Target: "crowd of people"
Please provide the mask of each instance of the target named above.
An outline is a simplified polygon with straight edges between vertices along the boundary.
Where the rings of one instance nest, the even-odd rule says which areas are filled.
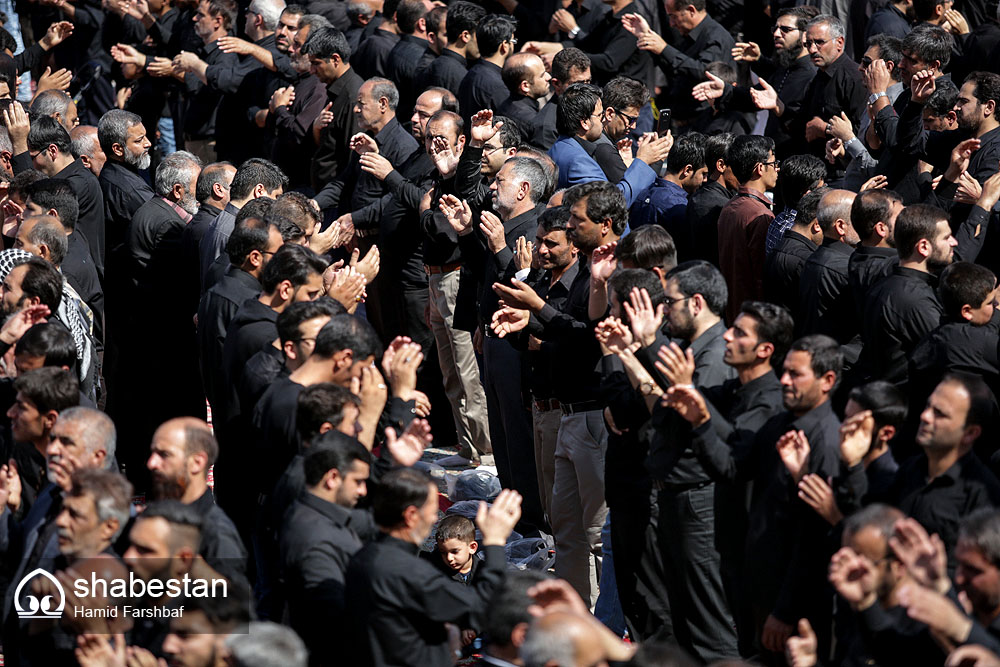
[[[0,576],[3,664],[87,667],[401,665],[885,665],[1000,666],[1000,315],[1000,11],[995,0],[753,0],[318,0],[302,5],[266,0],[0,0],[0,307],[0,407]],[[109,622],[115,600],[76,593],[72,581],[102,573],[142,579],[150,613],[133,622]],[[152,581],[222,581],[233,595],[173,597]],[[56,597],[74,613],[51,614]]]

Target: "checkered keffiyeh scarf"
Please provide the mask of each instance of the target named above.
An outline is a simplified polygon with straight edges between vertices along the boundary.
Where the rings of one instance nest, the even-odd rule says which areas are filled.
[[[55,318],[68,328],[72,335],[76,349],[79,366],[79,373],[81,380],[86,377],[90,371],[91,357],[91,340],[88,334],[89,327],[79,306],[80,299],[64,279],[63,284],[63,293]],[[4,281],[11,270],[17,266],[26,262],[35,256],[25,251],[18,249],[0,250],[0,282]]]

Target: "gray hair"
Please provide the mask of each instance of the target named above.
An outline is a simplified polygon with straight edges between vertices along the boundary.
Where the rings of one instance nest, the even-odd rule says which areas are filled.
[[[838,18],[832,15],[826,14],[820,14],[806,24],[806,30],[812,27],[822,25],[827,25],[832,39],[841,38],[845,38],[845,28],[843,22]]]
[[[188,190],[192,179],[201,168],[202,164],[201,159],[187,151],[177,151],[162,159],[155,172],[154,187],[156,194],[165,197],[169,196],[175,184],[181,184]]]
[[[376,101],[384,97],[387,101],[390,110],[395,111],[399,102],[399,93],[395,83],[387,79],[379,77],[374,77],[367,80],[366,83],[372,83],[371,98]]]
[[[309,27],[310,31],[320,28],[333,28],[332,24],[324,16],[317,14],[306,14],[301,16],[299,23],[299,31],[304,27]]]
[[[57,218],[50,216],[34,216],[36,223],[27,235],[27,240],[34,245],[44,245],[49,248],[51,256],[50,261],[54,266],[59,267],[64,260],[68,251],[68,239],[65,229]]]
[[[539,161],[531,157],[514,155],[503,164],[511,164],[511,174],[518,185],[526,181],[529,185],[529,196],[532,202],[536,204],[544,200],[544,196],[547,192],[549,187],[549,179]]]
[[[1000,567],[1000,511],[994,508],[980,508],[963,519],[960,524],[958,539],[977,548],[995,567]]]
[[[0,152],[4,152],[13,153],[13,148],[11,140],[8,132],[6,127],[0,127]]]
[[[109,157],[113,155],[112,146],[117,143],[124,147],[127,140],[128,129],[143,123],[141,117],[134,113],[120,109],[112,109],[104,114],[98,122],[98,140],[101,147]]]
[[[274,31],[278,24],[281,15],[286,5],[284,0],[253,0],[248,7],[247,11],[261,17],[263,22],[263,27],[269,31]]]
[[[520,655],[526,667],[543,667],[551,662],[561,666],[576,665],[576,650],[571,634],[563,631],[561,627],[555,625],[547,627],[536,620],[530,626],[520,650]]]
[[[98,139],[97,134],[84,130],[94,126],[78,126],[71,134],[71,151],[73,156],[78,159],[83,155],[92,156],[100,146]],[[0,138],[0,150],[2,150],[3,140]]]
[[[84,425],[82,439],[87,452],[91,454],[99,450],[105,451],[105,461],[106,469],[112,470],[114,466],[113,462],[116,450],[116,429],[113,421],[104,413],[94,409],[81,406],[64,409],[59,413],[58,421],[80,423]]]
[[[32,102],[30,108],[31,114],[36,117],[45,116],[53,116],[57,114],[64,116],[72,100],[68,94],[62,91],[49,89],[38,94]]]
[[[896,508],[882,503],[872,503],[851,515],[844,521],[843,532],[844,537],[849,539],[865,528],[875,528],[886,541],[894,534],[896,521],[905,518],[905,514]]]
[[[367,2],[348,2],[346,11],[349,16],[354,15],[369,17],[374,16],[375,10]]]
[[[102,522],[112,519],[117,521],[118,527],[112,540],[118,537],[127,524],[130,514],[133,487],[125,477],[116,471],[104,471],[85,468],[74,472],[71,491],[73,495],[90,495],[94,502],[98,521]]]
[[[288,627],[271,622],[250,622],[247,633],[233,633],[225,641],[236,667],[306,667],[308,652],[303,642],[295,632]]]

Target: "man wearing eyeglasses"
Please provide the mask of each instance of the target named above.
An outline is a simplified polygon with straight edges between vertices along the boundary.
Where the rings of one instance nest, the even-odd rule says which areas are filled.
[[[502,69],[508,57],[516,51],[517,40],[514,35],[517,23],[510,17],[498,15],[488,15],[479,24],[476,30],[476,39],[480,56],[479,61],[470,68],[460,85],[458,95],[461,115],[467,126],[472,116],[481,110],[488,109],[498,109],[509,93],[502,76]]]

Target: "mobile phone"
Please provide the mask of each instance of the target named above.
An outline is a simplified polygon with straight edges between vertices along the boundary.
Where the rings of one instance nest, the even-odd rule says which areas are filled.
[[[671,109],[667,108],[659,109],[659,116],[657,124],[657,132],[658,136],[665,136],[671,128]]]

